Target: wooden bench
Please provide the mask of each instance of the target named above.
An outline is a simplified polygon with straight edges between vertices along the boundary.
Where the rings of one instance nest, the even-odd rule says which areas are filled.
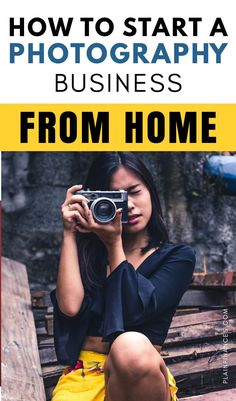
[[[186,296],[187,302],[182,302],[174,317],[164,346],[161,353],[166,363],[176,379],[179,390],[179,397],[189,397],[184,401],[195,401],[194,395],[199,395],[199,401],[203,400],[201,393],[212,398],[212,391],[222,390],[222,395],[231,394],[232,388],[236,382],[236,310],[234,299],[231,293],[235,286],[228,288],[230,296],[224,287],[219,295],[224,301],[222,308],[216,309],[217,304],[213,303],[217,293],[211,288],[204,289],[200,287],[201,297],[197,296],[191,306],[188,299],[194,288],[194,284]],[[47,397],[50,401],[50,395],[60,375],[65,367],[57,363],[53,342],[52,309],[48,293],[38,292],[33,294],[34,312],[38,335],[39,349]],[[222,359],[224,354],[223,339],[224,320],[227,320],[227,343],[228,383],[223,383],[223,368]],[[205,299],[203,309],[201,309],[199,299]],[[208,306],[209,310],[204,310]],[[199,291],[199,285],[196,290]]]
[[[228,382],[223,383],[223,367],[222,360],[224,353],[222,339],[223,328],[222,323],[223,310],[208,311],[176,316],[174,318],[165,343],[161,353],[167,365],[175,377],[179,390],[179,397],[184,397],[189,396],[185,401],[195,401],[194,398],[189,397],[195,394],[204,394],[216,390],[221,390],[230,389],[236,384],[236,345],[234,340],[236,335],[236,308],[232,308],[228,310],[227,316],[228,344],[227,342]],[[38,326],[39,349],[47,397],[50,400],[51,393],[59,377],[62,373],[65,367],[58,364],[56,358],[52,335],[47,335],[45,327],[42,326],[43,312],[40,316],[39,311],[36,314],[41,322]],[[196,399],[196,401],[205,401],[209,400],[201,397]],[[51,313],[47,314],[47,325],[49,322]],[[229,401],[226,397],[224,401]],[[49,313],[52,310],[50,306]],[[51,331],[51,323],[49,327]]]
[[[51,399],[52,390],[65,367],[58,364],[55,353],[52,329],[52,309],[49,294],[42,291],[32,292],[32,299],[33,313],[32,312],[26,269],[23,265],[3,258],[3,401],[38,401],[45,400],[44,387],[47,401]],[[222,292],[221,296],[225,297],[226,305],[222,308],[217,309],[213,301],[216,296],[216,292],[209,297],[212,310],[201,310],[199,300],[193,305],[189,305],[189,300],[185,305],[183,301],[172,322],[162,353],[163,358],[176,379],[179,390],[180,401],[211,401],[221,399],[220,401],[230,401],[235,398],[236,368],[236,346],[235,342],[236,334],[236,309],[231,295],[228,299],[226,292]],[[222,360],[224,353],[222,338],[225,320],[227,320],[227,341],[228,383],[223,383],[223,367]],[[229,289],[231,293],[235,288],[234,284]],[[37,340],[33,318],[33,314],[36,325]],[[41,362],[40,368],[39,354]]]
[[[24,265],[6,258],[2,258],[2,401],[45,401],[46,399],[38,349],[34,320],[32,311],[31,300],[26,269]]]

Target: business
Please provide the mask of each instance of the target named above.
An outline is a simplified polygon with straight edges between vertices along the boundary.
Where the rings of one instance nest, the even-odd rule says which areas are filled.
[[[110,74],[112,73],[104,74],[97,73],[91,74],[74,74],[66,75],[61,73],[55,75],[55,92],[63,92],[67,91],[78,92],[105,92],[109,93],[113,92],[116,93],[121,92],[125,93],[152,92],[162,92],[165,90],[172,92],[178,92],[181,90],[182,86],[180,82],[181,78],[180,74],[174,73],[168,75],[157,73],[151,75],[146,73],[128,74]]]

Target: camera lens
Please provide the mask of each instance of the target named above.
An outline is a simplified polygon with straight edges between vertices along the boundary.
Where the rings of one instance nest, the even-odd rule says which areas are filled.
[[[113,201],[107,198],[100,198],[98,199],[92,203],[91,207],[91,211],[95,220],[101,223],[108,223],[113,220],[116,214],[116,207]]]

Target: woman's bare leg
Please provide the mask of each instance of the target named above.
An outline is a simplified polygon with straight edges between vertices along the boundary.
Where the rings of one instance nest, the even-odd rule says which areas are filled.
[[[128,332],[119,336],[113,343],[108,357],[105,366],[106,394],[106,401],[147,401],[170,401],[170,395],[166,365],[160,355],[150,342],[147,337],[140,333],[134,332]]]

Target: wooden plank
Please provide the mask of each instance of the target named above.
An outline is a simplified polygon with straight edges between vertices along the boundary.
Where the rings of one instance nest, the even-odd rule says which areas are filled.
[[[186,314],[199,313],[201,310],[202,309],[193,307],[189,308],[185,308],[177,307],[177,309],[175,313],[175,316],[186,315]]]
[[[57,357],[56,355],[54,346],[50,347],[49,347],[41,349],[39,351],[40,356],[41,364],[42,367],[48,365],[55,363],[56,365],[57,361]]]
[[[37,327],[36,332],[38,336],[42,336],[46,337],[47,336],[47,332],[45,327]]]
[[[53,315],[52,313],[54,312],[50,312],[45,315],[46,329],[48,335],[53,335],[54,330],[53,321]],[[51,307],[50,309],[52,309]]]
[[[171,372],[175,377],[179,391],[179,396],[197,395],[202,393],[235,387],[236,379],[236,352],[227,353],[227,376],[228,378],[227,383],[222,382],[225,377],[223,374],[223,362],[222,355],[217,355],[213,358],[206,357],[191,361],[178,362],[169,366]]]
[[[2,358],[2,397],[3,401],[20,401],[24,400],[37,401],[46,401],[39,356],[34,321],[31,306],[31,300],[26,269],[24,265],[10,260],[6,258],[2,258]]]
[[[54,339],[51,335],[50,337],[48,336],[45,338],[41,338],[41,335],[40,338],[38,340],[38,345],[39,349],[46,348],[46,347],[50,347],[54,346]]]
[[[193,281],[191,284],[190,288],[197,288],[201,289],[206,288],[211,289],[209,288],[215,289],[228,290],[228,289],[232,290],[236,290],[236,271],[229,271],[225,272],[221,272],[211,273],[203,275],[198,275],[193,277]]]
[[[194,290],[190,289],[185,292],[179,304],[179,307],[208,307],[221,308],[227,306],[235,306],[235,292],[231,291],[222,292],[213,290]]]
[[[222,355],[224,352],[222,338],[217,341],[206,342],[199,344],[182,344],[181,346],[171,347],[166,346],[162,348],[161,354],[165,361],[165,362],[169,364],[189,360],[196,360],[200,358],[208,356],[212,358],[215,356]],[[227,344],[227,352],[236,352],[236,344],[230,340]]]
[[[60,377],[63,372],[68,366],[64,366],[59,364],[56,365],[48,366],[43,367],[42,370],[43,376],[45,380],[51,380],[54,382],[55,382],[54,378],[56,377]]]
[[[224,308],[226,309],[221,309],[212,311],[200,312],[198,313],[188,314],[184,316],[174,316],[170,327],[172,328],[177,327],[181,327],[188,326],[196,324],[211,322],[220,321],[224,319],[226,320],[231,319],[236,317],[236,307],[235,307],[231,309]]]
[[[224,390],[215,392],[211,392],[206,394],[184,398],[179,399],[179,401],[235,401],[236,399],[236,389],[227,389],[229,390]]]
[[[169,329],[167,337],[164,344],[169,346],[179,344],[186,343],[184,344],[190,343],[194,343],[204,342],[213,339],[221,338],[223,334],[223,329],[224,327],[222,321],[217,321],[219,322],[202,323],[189,326],[173,328]],[[229,338],[235,337],[236,333],[236,321],[234,318],[227,321],[227,330],[228,330],[227,334]]]

